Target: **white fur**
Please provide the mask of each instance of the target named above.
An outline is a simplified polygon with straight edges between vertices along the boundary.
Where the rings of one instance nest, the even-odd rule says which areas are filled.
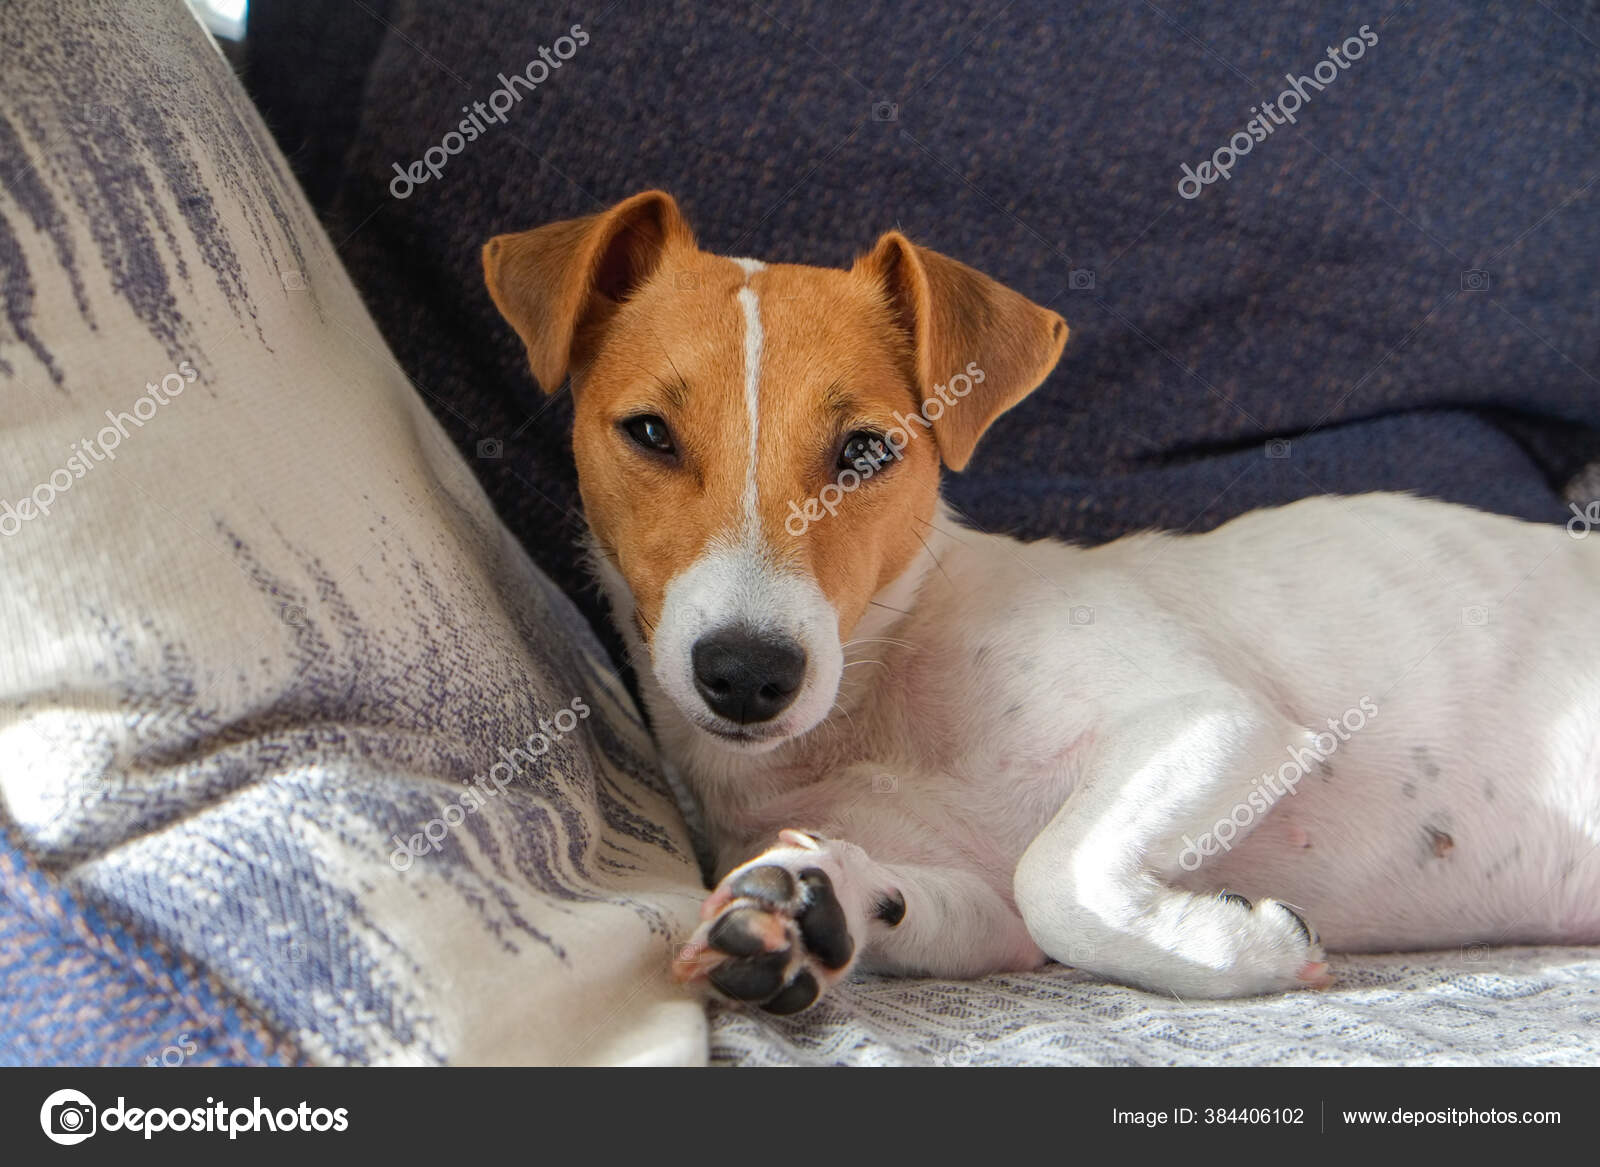
[[[749,541],[760,541],[758,480],[759,452],[760,372],[764,337],[757,294],[747,285],[737,293],[745,321],[744,364],[744,394],[746,407],[748,440],[745,489],[742,500],[745,538]]]
[[[1244,516],[1205,536],[1136,535],[1093,550],[978,533],[940,512],[916,561],[854,632],[847,659],[834,633],[838,708],[804,730],[759,754],[727,746],[692,728],[698,698],[669,669],[703,623],[734,608],[772,618],[794,603],[813,652],[827,602],[745,552],[695,566],[682,585],[693,600],[669,598],[643,690],[664,748],[700,799],[725,872],[747,859],[828,870],[868,966],[926,975],[966,975],[1033,966],[1047,955],[1119,980],[1181,995],[1227,996],[1292,988],[1319,953],[1280,901],[1297,907],[1331,951],[1366,951],[1525,942],[1600,942],[1600,540],[1407,496],[1314,499]],[[1231,845],[1190,867],[1192,840],[1248,807]],[[1288,788],[1289,760],[1332,736],[1338,744]],[[898,890],[907,910],[895,928],[874,917],[874,905]],[[785,826],[819,836],[821,853],[773,841]],[[836,693],[820,670],[804,699],[825,710]],[[625,618],[626,586],[613,570],[601,574]],[[1255,900],[1254,910],[1216,896],[1225,888]]]
[[[680,752],[770,749],[816,725],[830,711],[843,663],[836,612],[812,579],[777,564],[763,553],[762,546],[742,538],[714,540],[709,550],[668,585],[649,663],[652,678],[678,715],[664,733],[674,737]],[[723,720],[706,707],[694,685],[691,654],[694,643],[709,632],[734,623],[785,634],[807,649],[807,676],[793,703],[771,722],[748,728]],[[636,646],[634,658],[644,665],[646,658]],[[748,735],[739,740],[726,740],[733,734]]]

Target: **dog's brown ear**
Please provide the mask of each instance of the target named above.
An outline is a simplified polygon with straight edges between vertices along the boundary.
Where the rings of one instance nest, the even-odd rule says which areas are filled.
[[[877,281],[901,328],[909,335],[921,392],[925,399],[959,372],[976,384],[954,407],[945,405],[932,427],[942,460],[953,471],[965,468],[981,435],[1000,414],[1014,405],[1039,385],[1056,365],[1069,334],[1064,318],[964,264],[914,244],[897,231],[884,234],[869,254],[856,262],[855,271]],[[983,373],[982,379],[967,371],[970,363]]]
[[[652,189],[633,196],[598,214],[553,223],[524,232],[497,236],[485,245],[482,254],[486,283],[495,305],[525,343],[534,377],[547,393],[557,391],[572,368],[581,367],[592,354],[597,330],[632,292],[657,269],[665,252],[673,246],[694,246],[693,236],[671,195]]]

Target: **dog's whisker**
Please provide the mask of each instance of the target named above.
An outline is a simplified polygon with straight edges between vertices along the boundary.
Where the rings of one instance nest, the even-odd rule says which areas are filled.
[[[894,638],[882,637],[861,637],[849,641],[840,647],[846,650],[857,645],[871,643],[886,643],[900,646],[914,651],[916,646],[907,641]]]
[[[946,580],[954,588],[954,580],[951,579],[936,555],[932,551],[923,535],[913,528],[913,533],[915,533],[927,553]]]
[[[923,519],[918,516],[912,516],[916,521],[921,523],[933,531],[951,539],[952,541],[965,544],[967,542],[951,531],[936,525],[932,520]],[[968,533],[984,534],[982,530],[966,516],[962,515],[946,502],[946,507],[963,519],[967,521],[972,529]]]
[[[656,341],[678,381],[679,385],[686,387],[688,383],[674,362],[666,345],[662,340],[652,324],[646,319],[647,328]]]
[[[863,658],[858,660],[849,662],[843,665],[843,669],[847,669],[856,665],[867,664],[872,664],[887,668],[889,667],[887,662],[873,658]]]

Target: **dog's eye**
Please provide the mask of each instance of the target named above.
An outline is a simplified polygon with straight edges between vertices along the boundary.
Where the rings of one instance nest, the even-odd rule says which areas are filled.
[[[872,431],[860,430],[852,433],[846,438],[838,457],[837,468],[841,470],[851,469],[863,474],[872,474],[880,470],[894,458],[883,435]]]
[[[657,415],[643,415],[628,420],[622,423],[622,428],[629,438],[642,448],[652,452],[668,455],[676,454],[676,448],[670,431],[665,421]]]

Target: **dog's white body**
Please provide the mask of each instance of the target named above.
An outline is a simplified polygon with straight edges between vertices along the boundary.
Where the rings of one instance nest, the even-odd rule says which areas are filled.
[[[1260,896],[1296,906],[1333,951],[1376,951],[1506,942],[1600,942],[1600,549],[1563,531],[1399,495],[1313,500],[1244,516],[1205,536],[1136,535],[1093,550],[978,533],[942,513],[927,534],[928,551],[877,601],[849,644],[838,706],[822,725],[766,754],[735,753],[691,725],[646,666],[639,671],[660,739],[704,807],[724,872],[742,860],[828,870],[868,966],[911,973],[964,976],[1037,965],[1045,955],[1121,980],[1183,995],[1228,996],[1293,987],[1313,952],[1296,921]],[[873,900],[893,888],[906,898],[906,918],[893,929],[871,919]],[[782,827],[815,831],[819,850],[803,839],[770,847]],[[706,609],[726,612],[733,595],[705,595]],[[1215,893],[1221,887],[1257,901],[1253,910]],[[628,595],[611,573],[612,599],[625,613]],[[1206,832],[1230,844],[1199,856]]]

